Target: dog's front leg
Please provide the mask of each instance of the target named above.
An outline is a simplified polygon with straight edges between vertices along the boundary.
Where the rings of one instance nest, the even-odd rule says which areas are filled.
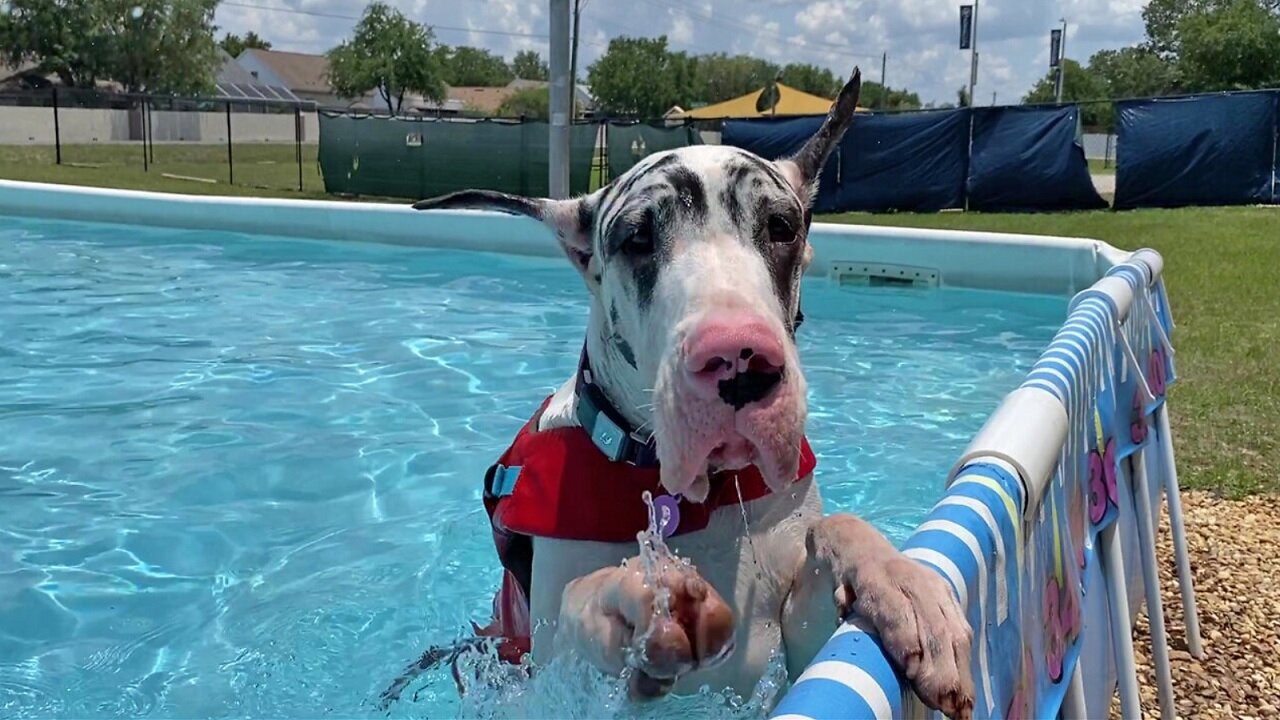
[[[818,651],[826,636],[795,629],[809,618],[827,616],[838,622],[852,613],[871,622],[890,657],[905,674],[918,696],[928,705],[954,719],[970,718],[974,701],[974,685],[970,667],[972,631],[948,583],[934,571],[900,553],[876,528],[851,514],[834,514],[812,523],[806,536],[806,557],[788,601],[786,624],[791,626],[787,641],[789,656],[794,645],[806,661]]]
[[[648,581],[641,558],[635,556],[619,566],[603,568],[569,582],[563,589],[554,643],[557,654],[571,648],[606,673],[619,674],[626,666],[636,669],[631,679],[631,694],[638,698],[656,697],[667,693],[681,675],[716,664],[732,650],[734,627],[733,613],[715,589],[690,566],[677,560],[667,561],[652,570],[657,582]]]

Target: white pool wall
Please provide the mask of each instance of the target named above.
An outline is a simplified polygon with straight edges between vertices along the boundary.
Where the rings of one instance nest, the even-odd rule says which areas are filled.
[[[549,231],[535,220],[503,214],[471,211],[415,211],[405,205],[217,196],[180,195],[0,180],[0,214],[89,222],[142,225],[341,241],[357,241],[484,251],[539,257],[562,256]],[[926,268],[939,271],[943,286],[1068,296],[1088,286],[1127,254],[1099,241],[1077,238],[818,223],[813,224],[810,236],[816,255],[809,274],[825,275],[836,262],[872,262]]]

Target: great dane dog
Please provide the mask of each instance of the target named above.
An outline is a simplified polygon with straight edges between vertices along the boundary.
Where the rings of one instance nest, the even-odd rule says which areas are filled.
[[[485,479],[485,499],[505,571],[503,589],[495,600],[495,623],[480,633],[501,637],[511,659],[532,651],[535,666],[571,650],[608,674],[629,673],[633,698],[692,692],[704,685],[750,693],[778,647],[793,680],[815,656],[840,620],[854,613],[870,622],[922,701],[952,718],[970,717],[975,693],[969,665],[972,631],[949,585],[937,573],[904,556],[872,526],[850,513],[826,514],[812,472],[815,460],[805,438],[806,384],[795,344],[802,275],[813,255],[807,239],[820,170],[854,119],[861,77],[856,69],[816,134],[792,157],[772,162],[731,146],[694,146],[653,154],[595,193],[564,200],[529,198],[482,190],[462,191],[416,203],[416,209],[482,209],[529,216],[549,227],[591,296],[588,326],[579,370],[545,402]],[[670,552],[654,564],[636,543],[652,512],[659,516]]]

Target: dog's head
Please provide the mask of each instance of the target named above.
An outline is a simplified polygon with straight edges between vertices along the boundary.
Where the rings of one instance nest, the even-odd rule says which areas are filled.
[[[861,76],[856,69],[816,134],[791,158],[770,162],[740,149],[722,146],[693,146],[651,155],[605,187],[589,195],[567,200],[528,198],[489,191],[464,191],[416,203],[418,209],[486,209],[531,216],[549,227],[593,296],[594,322],[636,379],[631,386],[653,390],[653,399],[610,397],[615,404],[640,413],[654,430],[664,488],[699,501],[706,497],[708,472],[757,465],[770,487],[781,488],[796,478],[806,410],[806,388],[794,341],[801,277],[813,253],[806,239],[820,170],[854,118]]]

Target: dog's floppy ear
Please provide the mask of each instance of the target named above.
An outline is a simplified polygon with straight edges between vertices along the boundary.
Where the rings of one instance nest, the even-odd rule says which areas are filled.
[[[860,70],[855,67],[851,78],[843,87],[820,128],[797,153],[776,163],[805,202],[810,204],[816,195],[818,179],[826,162],[853,121],[860,94],[861,81]]]
[[[495,211],[526,216],[540,221],[552,230],[565,253],[575,268],[584,274],[592,256],[592,244],[591,235],[597,198],[597,194],[565,200],[526,197],[488,190],[464,190],[416,202],[412,207],[417,210],[464,209]]]

